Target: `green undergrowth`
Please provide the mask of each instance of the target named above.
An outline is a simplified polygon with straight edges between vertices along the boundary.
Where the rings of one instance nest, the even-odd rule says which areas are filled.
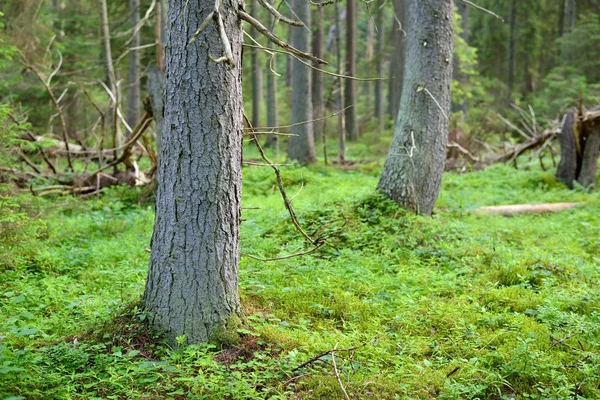
[[[245,314],[240,343],[224,346],[212,344],[171,348],[147,327],[147,315],[137,310],[148,268],[148,249],[154,216],[151,204],[136,205],[137,192],[116,188],[100,199],[82,201],[64,198],[43,200],[20,196],[0,196],[0,398],[119,399],[246,399],[269,398],[337,399],[344,398],[333,365],[350,398],[403,399],[530,399],[600,399],[600,196],[580,190],[571,191],[556,183],[551,173],[534,168],[518,171],[502,165],[462,175],[446,174],[436,213],[432,218],[410,215],[374,191],[382,163],[374,162],[343,168],[319,165],[308,168],[282,166],[283,179],[302,225],[309,234],[326,238],[326,244],[317,254],[265,263],[242,255],[239,283]],[[265,167],[244,168],[243,222],[241,231],[242,253],[262,258],[281,257],[311,249],[294,229],[281,200],[272,171]],[[578,201],[579,207],[552,215],[480,216],[470,211],[482,205]],[[322,357],[297,370],[299,364],[336,347],[339,351]]]

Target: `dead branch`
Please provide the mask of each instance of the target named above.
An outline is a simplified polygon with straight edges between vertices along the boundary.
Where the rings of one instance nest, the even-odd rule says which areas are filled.
[[[341,389],[344,395],[345,400],[350,400],[350,399],[346,390],[342,382],[338,371],[337,366],[335,359],[335,352],[337,348],[338,344],[337,342],[334,348],[331,352],[331,356],[335,375]]]
[[[534,204],[509,205],[481,207],[474,210],[474,214],[497,214],[507,216],[518,214],[539,214],[556,212],[573,208],[581,204],[572,202],[570,203],[556,203]]]
[[[249,14],[242,10],[238,10],[238,13],[241,19],[247,22],[251,25],[272,42],[278,46],[299,57],[321,64],[329,64],[325,61],[309,53],[304,52],[299,50],[292,46],[291,46],[280,39],[260,22]]]
[[[558,131],[555,129],[547,129],[540,134],[536,136],[531,138],[527,141],[523,143],[517,145],[507,152],[501,155],[492,157],[491,159],[485,160],[487,164],[492,164],[501,162],[514,161],[520,155],[526,151],[540,146],[558,134]]]
[[[278,20],[287,24],[294,26],[301,27],[305,27],[304,23],[298,20],[291,19],[284,16],[275,8],[265,0],[258,0],[259,4],[260,4],[265,8]]]
[[[315,247],[307,251],[301,252],[296,253],[284,256],[269,258],[262,258],[254,256],[250,254],[243,253],[240,255],[248,257],[255,260],[264,262],[275,261],[283,260],[308,255],[314,253],[320,249],[324,244],[323,242]]]

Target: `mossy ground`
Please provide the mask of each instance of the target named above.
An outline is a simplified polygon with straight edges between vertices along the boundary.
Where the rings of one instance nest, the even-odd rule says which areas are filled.
[[[600,195],[568,190],[555,182],[551,171],[517,170],[501,165],[462,175],[446,174],[436,213],[432,218],[412,216],[373,192],[382,163],[376,162],[345,169],[320,165],[308,168],[283,167],[284,181],[305,231],[328,235],[327,246],[313,255],[266,263],[242,256],[239,281],[246,317],[241,342],[223,349],[213,344],[170,348],[146,328],[146,316],[136,309],[147,273],[149,240],[154,216],[151,205],[135,205],[136,190],[118,188],[98,200],[48,199],[16,198],[22,206],[4,206],[13,214],[20,209],[36,220],[35,229],[14,243],[0,243],[0,336],[0,398],[183,398],[235,399],[278,398],[343,399],[330,356],[297,371],[296,366],[327,349],[360,347],[351,352],[335,353],[340,377],[351,398],[404,399],[412,398],[469,399],[535,398],[539,399],[600,398],[600,203]],[[294,231],[275,186],[274,174],[267,168],[253,167],[244,169],[242,252],[261,257],[277,257],[308,249],[300,236]],[[583,206],[551,215],[481,216],[468,212],[476,206],[580,200]]]

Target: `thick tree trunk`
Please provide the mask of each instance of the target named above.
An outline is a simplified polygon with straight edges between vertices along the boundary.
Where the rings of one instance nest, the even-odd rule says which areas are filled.
[[[129,55],[128,78],[128,93],[127,116],[127,122],[130,127],[134,128],[140,118],[140,101],[141,97],[140,68],[140,53],[139,48],[141,43],[140,40],[140,34],[138,30],[134,35],[130,45],[133,50],[130,50]],[[133,29],[139,22],[139,14],[140,0],[129,0],[130,16],[130,23]]]
[[[309,68],[294,58],[291,65],[292,72],[291,76],[292,94],[292,108],[291,119],[292,124],[305,123],[291,127],[291,133],[297,135],[290,137],[288,149],[288,155],[290,159],[295,160],[303,164],[307,164],[316,162],[313,127],[312,118],[313,120],[311,93],[311,73]],[[301,51],[310,52],[309,31],[303,27],[292,27],[292,45]],[[293,0],[292,7],[300,20],[310,29],[310,16],[309,3],[305,0]]]
[[[421,0],[409,2],[407,24],[407,59],[402,96],[392,144],[382,174],[378,188],[403,207],[418,213],[428,215],[432,213],[439,191],[445,162],[448,131],[448,115],[450,108],[451,65],[453,38],[453,2],[445,0]]]
[[[596,173],[600,151],[600,118],[590,124],[590,130],[586,138],[581,164],[581,169],[577,180],[580,185],[587,188],[595,185],[596,179]]]
[[[377,3],[376,25],[378,30],[375,50],[376,64],[376,76],[383,79],[383,61],[384,39],[383,7],[384,2],[382,0]],[[377,126],[379,131],[384,130],[383,91],[383,81],[377,80],[375,83],[375,104],[374,115],[378,122]]]
[[[575,119],[575,111],[571,109],[563,118],[560,139],[561,155],[556,174],[557,179],[565,184],[572,189],[573,185],[578,173],[577,168],[577,148],[574,131],[573,130]]]
[[[405,57],[407,33],[404,25],[406,24],[406,0],[394,0],[393,5],[394,15],[392,16],[393,20],[392,24],[393,28],[391,34],[394,47],[390,63],[389,70],[388,103],[388,113],[390,117],[395,119],[397,115],[401,100],[405,66]],[[400,20],[400,26],[398,23]]]
[[[352,76],[356,76],[356,51],[357,29],[356,16],[357,18],[356,4],[355,0],[347,0],[346,15],[346,59],[345,74]],[[345,110],[345,117],[346,137],[350,140],[357,140],[359,136],[357,118],[356,89],[355,81],[351,79],[347,79],[343,82],[345,86],[344,91],[345,100],[344,102],[346,107],[351,106]]]
[[[325,111],[325,107],[323,95],[323,73],[312,69],[312,93],[313,115],[314,119],[318,119],[324,117]],[[315,19],[313,25],[314,26],[312,40],[312,54],[319,58],[323,59],[323,41],[324,7],[319,7],[314,11]],[[323,134],[324,120],[314,121],[314,132],[315,140],[321,140]],[[314,62],[315,67],[321,68],[322,67]]]
[[[150,267],[143,302],[145,309],[151,313],[153,327],[163,331],[172,344],[178,336],[185,335],[189,343],[203,342],[217,335],[235,320],[240,308],[237,286],[239,255],[239,238],[241,179],[242,115],[243,109],[241,80],[242,27],[237,12],[244,3],[240,0],[224,0],[220,8],[225,30],[231,46],[234,64],[212,62],[210,57],[224,49],[216,25],[213,20],[193,45],[187,45],[191,34],[214,8],[214,0],[170,0],[168,9],[167,72],[165,96],[165,127],[161,151],[155,220]]]

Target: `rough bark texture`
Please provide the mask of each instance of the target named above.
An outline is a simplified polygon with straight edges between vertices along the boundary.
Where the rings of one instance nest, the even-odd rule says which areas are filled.
[[[311,93],[311,73],[309,68],[294,58],[291,65],[292,107],[291,119],[292,124],[309,121],[313,120]],[[291,128],[291,133],[297,135],[290,137],[288,149],[288,155],[290,159],[295,160],[303,164],[314,163],[316,159],[314,142],[313,125],[312,121],[303,124],[295,126]],[[310,52],[309,36],[309,32],[306,28],[300,27],[292,27],[292,45],[300,51]],[[292,6],[298,18],[310,29],[310,16],[309,3],[305,0],[293,0]]]
[[[185,335],[190,343],[202,342],[219,333],[240,310],[237,288],[241,182],[242,112],[241,66],[242,26],[236,11],[242,6],[242,0],[224,0],[221,7],[225,30],[230,41],[235,65],[212,62],[208,56],[218,56],[223,50],[216,24],[212,21],[193,45],[186,45],[199,25],[214,8],[214,0],[170,0],[168,10],[167,69],[166,76],[164,132],[159,167],[159,177],[150,267],[143,302],[146,310],[152,314],[152,326],[165,332],[171,344],[179,335]]]
[[[557,168],[556,176],[558,180],[562,182],[570,188],[573,189],[573,183],[577,176],[577,148],[575,140],[575,136],[573,130],[575,118],[575,111],[571,110],[563,117],[562,127],[560,137],[561,156],[559,164]]]
[[[378,30],[375,50],[376,64],[376,77],[383,77],[383,61],[384,39],[383,6],[384,2],[379,0],[377,7],[378,6],[375,23]],[[374,98],[375,96],[374,115],[378,122],[378,128],[381,132],[384,128],[383,93],[383,81],[379,80],[375,82],[375,91]]]
[[[357,15],[355,0],[347,0],[346,15],[346,63],[345,74],[351,76],[356,76],[356,51],[357,29],[356,17]],[[355,81],[351,79],[344,80],[345,88],[345,106],[353,106],[345,110],[345,117],[346,135],[349,140],[357,140],[359,136],[357,119],[356,88]]]
[[[388,105],[388,113],[391,118],[395,118],[397,115],[401,99],[405,66],[406,39],[407,39],[405,26],[406,22],[406,7],[405,0],[394,0],[393,5],[394,14],[393,21],[392,42],[394,46],[389,68]],[[401,26],[397,25],[400,20]]]
[[[313,115],[314,119],[318,119],[323,117],[325,113],[325,108],[323,94],[323,75],[320,71],[312,70],[312,93]],[[312,40],[312,54],[319,58],[323,59],[323,36],[324,22],[323,18],[324,14],[324,7],[317,7],[314,11],[314,25]],[[323,134],[324,120],[316,121],[313,123],[315,140],[321,140]],[[320,64],[314,63],[315,67],[321,68]]]
[[[450,108],[451,65],[453,37],[453,2],[445,0],[421,0],[409,2],[407,24],[407,60],[402,97],[392,143],[378,187],[392,199],[404,207],[415,212],[428,215],[432,213],[439,192],[446,154],[448,131],[448,115]]]
[[[138,30],[134,35],[129,47],[135,48],[129,52],[128,81],[127,123],[130,127],[134,128],[140,118],[140,101],[141,97],[140,68],[140,54],[139,47],[141,43],[140,40],[140,34]],[[133,29],[139,22],[139,14],[140,0],[129,0],[130,16],[130,23]]]

